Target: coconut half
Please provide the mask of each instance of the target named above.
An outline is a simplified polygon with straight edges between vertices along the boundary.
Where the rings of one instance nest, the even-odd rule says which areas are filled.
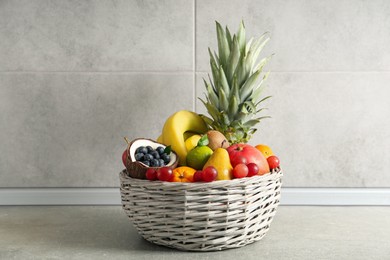
[[[151,167],[146,165],[141,162],[135,160],[135,152],[138,147],[143,146],[151,146],[154,150],[161,145],[165,150],[166,145],[162,144],[150,139],[143,138],[139,138],[134,140],[129,143],[127,149],[127,153],[126,168],[129,175],[133,178],[142,179],[146,179],[146,172],[149,168],[158,169],[162,167]],[[173,168],[177,167],[178,163],[178,158],[177,154],[173,151],[171,151],[170,155],[170,162],[163,167],[169,167]]]

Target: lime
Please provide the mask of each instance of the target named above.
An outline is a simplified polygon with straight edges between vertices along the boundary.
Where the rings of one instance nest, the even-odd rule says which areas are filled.
[[[185,144],[187,151],[188,152],[195,148],[197,146],[198,142],[201,138],[201,136],[197,134],[193,135],[192,136],[185,140]]]
[[[201,170],[208,160],[212,154],[213,153],[212,149],[207,146],[197,146],[188,153],[186,158],[187,166],[188,166],[197,170]]]

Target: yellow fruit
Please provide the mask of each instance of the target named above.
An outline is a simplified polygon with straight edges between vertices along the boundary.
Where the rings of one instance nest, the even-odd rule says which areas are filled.
[[[165,143],[163,141],[163,137],[161,134],[157,139],[156,141],[160,143]]]
[[[255,148],[259,150],[264,156],[266,158],[270,157],[270,156],[274,155],[273,151],[272,150],[269,146],[262,144],[258,144],[260,145],[256,145]]]
[[[197,146],[188,153],[186,159],[187,166],[188,166],[197,170],[201,170],[210,157],[213,153],[213,151],[207,146]]]
[[[184,136],[184,140],[186,140],[192,136],[198,134],[190,131],[186,131],[183,135]]]
[[[185,144],[187,151],[188,152],[195,148],[197,145],[197,144],[201,138],[201,136],[197,134],[194,135],[185,140]]]
[[[230,160],[229,155],[226,149],[222,148],[217,148],[203,167],[203,169],[207,168],[208,166],[212,166],[216,168],[218,173],[217,178],[217,180],[229,180],[233,179],[233,168],[230,162]]]
[[[186,161],[187,151],[185,143],[185,139],[184,134],[187,132],[191,132],[199,134],[203,134],[207,132],[207,126],[202,118],[196,113],[186,110],[182,110],[175,113],[168,118],[165,123],[163,128],[162,135],[162,143],[167,146],[171,145],[172,150],[176,152],[179,157],[179,165],[185,165]]]

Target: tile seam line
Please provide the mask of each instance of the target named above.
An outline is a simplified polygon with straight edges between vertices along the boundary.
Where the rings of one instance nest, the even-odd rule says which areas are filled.
[[[325,191],[328,190],[346,190],[350,191],[357,190],[389,190],[390,192],[390,186],[386,187],[386,186],[375,187],[369,186],[371,187],[358,187],[360,186],[348,187],[343,186],[339,187],[320,187],[310,186],[306,187],[302,186],[294,187],[296,186],[288,186],[284,187],[283,185],[282,189],[284,188],[294,190],[302,190],[300,189],[307,190]],[[1,190],[14,189],[23,190],[23,189],[27,190],[27,189],[31,190],[35,189],[37,190],[42,189],[46,190],[55,189],[76,189],[74,190],[81,189],[118,189],[119,191],[120,187],[118,185],[117,187],[111,186],[72,186],[74,187],[66,186],[59,186],[47,187],[43,186],[31,187],[22,187],[13,186],[9,187],[0,187],[0,192]]]
[[[0,71],[0,74],[31,74],[35,73],[40,74],[38,73],[47,74],[73,74],[124,74],[168,74],[166,75],[173,74],[194,74],[193,70],[189,71]]]
[[[390,73],[390,70],[370,70],[366,71],[350,70],[341,71],[343,70],[333,71],[286,71],[264,70],[271,73],[325,73],[323,74],[330,73],[341,73],[339,74],[346,73]],[[209,73],[212,71],[206,71],[200,70],[195,73]]]
[[[196,21],[197,23],[196,17],[197,13],[196,12],[196,0],[193,0],[193,6],[192,4],[193,10],[193,56],[192,54],[193,62],[192,66],[193,65],[192,69],[193,73],[193,86],[192,90],[193,98],[192,110],[195,111],[196,111],[197,108],[196,103],[196,84],[197,86],[196,73],[197,75],[196,68],[197,64],[196,63],[196,55],[197,57],[196,50]]]
[[[194,74],[205,73],[210,73],[210,71],[204,71],[200,70],[198,71],[194,70],[172,71],[150,71],[146,70],[142,71],[135,71],[137,70],[131,71],[33,71],[28,70],[24,71],[0,71],[0,74],[7,74],[40,73],[45,74],[56,73],[60,74],[71,73],[78,74],[76,73],[83,74],[95,74],[93,73],[100,74],[140,74],[144,73],[159,74],[191,74],[196,73]],[[390,73],[390,70],[386,70],[358,71],[272,71],[271,69],[270,73],[341,73]]]
[[[0,71],[0,73],[4,74],[9,73],[9,74],[37,73],[78,73],[91,74],[95,73],[100,74],[98,73],[105,74],[131,74],[142,73],[165,74],[176,74],[183,73],[192,74],[195,70],[172,71],[150,71],[146,70],[142,71],[35,71],[27,70],[25,71]],[[390,73],[390,70],[383,70],[361,71],[306,71],[279,71],[269,70],[266,72],[275,73],[341,73]],[[197,73],[211,73],[211,71],[198,70],[194,72]]]

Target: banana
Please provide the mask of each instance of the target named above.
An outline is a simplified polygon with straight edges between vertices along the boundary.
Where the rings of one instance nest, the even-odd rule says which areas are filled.
[[[157,142],[164,144],[163,137],[162,133],[157,139]]]
[[[179,165],[185,165],[187,153],[187,150],[185,144],[185,133],[188,132],[202,134],[206,133],[208,130],[207,126],[202,118],[197,114],[193,112],[185,110],[182,110],[175,113],[168,118],[165,123],[163,128],[162,135],[157,139],[163,142],[166,146],[171,145],[172,149],[179,157]]]
[[[194,135],[198,135],[199,134],[189,131],[188,131],[183,134],[184,138],[184,140],[186,140]],[[162,134],[155,140],[160,143],[164,143],[163,139],[163,135]]]
[[[184,136],[184,140],[186,140],[192,136],[195,135],[196,135],[198,134],[190,131],[188,131],[184,133],[183,136]]]

